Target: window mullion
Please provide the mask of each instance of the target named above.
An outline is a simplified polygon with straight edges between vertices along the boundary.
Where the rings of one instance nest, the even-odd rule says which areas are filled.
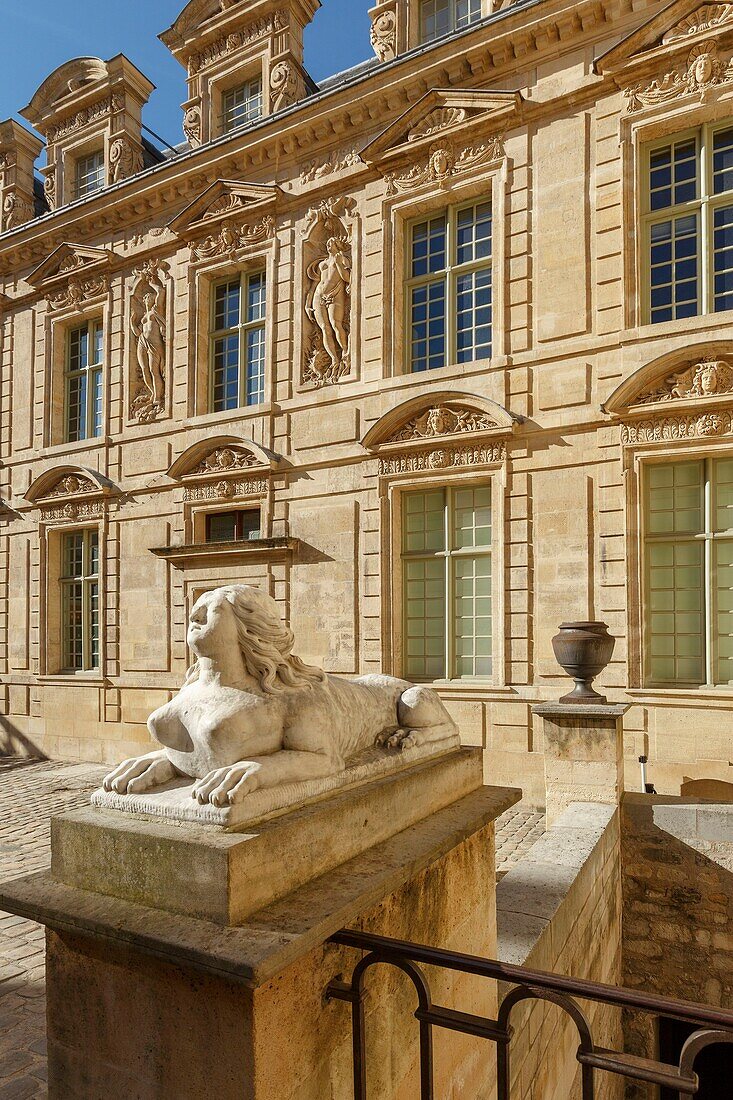
[[[447,221],[446,260],[446,346],[445,350],[446,358],[445,366],[457,363],[458,356],[457,343],[457,307],[456,276],[454,271],[457,236],[457,214],[456,207],[451,207]]]
[[[715,669],[717,657],[714,653],[715,637],[714,627],[715,605],[713,566],[713,487],[712,483],[713,471],[713,462],[708,457],[705,461],[705,482],[704,503],[705,525],[704,566],[704,599],[705,629],[705,649],[706,685],[711,686],[716,682]]]
[[[452,554],[453,540],[453,488],[447,487],[445,495],[444,530],[445,534],[445,635],[446,639],[445,658],[445,673],[446,679],[450,680],[454,678],[455,644],[454,629],[454,607],[453,558]]]

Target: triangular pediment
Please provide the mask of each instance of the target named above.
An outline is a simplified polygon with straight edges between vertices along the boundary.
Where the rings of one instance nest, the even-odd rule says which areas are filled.
[[[612,74],[642,62],[648,62],[687,49],[688,51],[707,39],[718,39],[722,32],[729,29],[733,32],[733,3],[702,3],[698,0],[676,0],[596,60],[595,69],[601,74]]]
[[[66,243],[59,246],[39,265],[31,272],[27,279],[30,285],[37,287],[84,272],[83,273],[100,271],[109,265],[115,257],[113,251]]]
[[[439,137],[446,137],[466,131],[477,125],[489,126],[495,131],[504,129],[510,120],[518,116],[522,101],[521,93],[505,91],[459,91],[436,89],[429,92],[403,114],[362,151],[362,159],[371,162],[377,161],[435,141]]]
[[[507,435],[515,429],[518,419],[494,401],[474,395],[446,391],[426,394],[411,399],[391,410],[378,420],[364,437],[362,444],[368,450],[380,450],[385,447],[404,447],[426,442],[444,441],[458,438]]]
[[[198,230],[209,230],[220,222],[248,214],[262,214],[274,208],[278,198],[283,193],[279,187],[244,183],[234,181],[220,180],[210,186],[169,223],[169,228],[178,236],[185,236]]]

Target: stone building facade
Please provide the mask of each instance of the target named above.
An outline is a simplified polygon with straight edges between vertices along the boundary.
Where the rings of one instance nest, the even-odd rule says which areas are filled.
[[[374,60],[316,86],[303,66],[302,30],[316,16],[319,0],[192,0],[162,39],[188,72],[182,146],[163,154],[143,137],[142,110],[153,87],[127,58],[75,60],[50,75],[23,113],[46,142],[45,163],[33,177],[43,142],[13,121],[0,125],[0,483],[0,721],[7,744],[63,757],[116,761],[148,744],[146,717],[180,685],[187,666],[185,618],[194,598],[209,587],[244,581],[266,587],[292,622],[304,658],[342,675],[382,671],[434,683],[471,744],[483,745],[492,782],[522,783],[531,800],[543,798],[543,751],[530,708],[565,687],[550,642],[561,620],[605,619],[619,641],[603,682],[612,700],[632,702],[624,723],[628,786],[638,786],[638,756],[646,753],[657,790],[675,793],[687,779],[732,780],[733,590],[733,95],[733,5],[689,0],[381,0],[371,11]]]

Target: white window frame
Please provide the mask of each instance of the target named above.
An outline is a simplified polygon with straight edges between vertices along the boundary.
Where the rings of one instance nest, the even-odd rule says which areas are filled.
[[[496,357],[496,328],[495,321],[497,310],[495,270],[495,237],[496,217],[490,180],[487,193],[450,206],[431,209],[406,221],[404,236],[404,265],[403,310],[405,334],[403,372],[408,375],[422,374],[428,377],[436,370],[453,367],[466,367],[466,363],[458,363],[457,334],[457,304],[456,283],[459,276],[489,269],[491,280],[491,352],[490,357],[466,361],[489,363]],[[442,277],[446,285],[445,360],[442,366],[419,371],[413,370],[412,351],[412,290],[436,282]],[[462,264],[454,263],[458,217],[461,211],[488,204],[491,210],[491,256]],[[411,277],[413,230],[415,226],[442,217],[446,217],[446,268],[441,272],[428,273],[423,276]]]
[[[102,649],[101,548],[100,533],[98,527],[90,527],[61,532],[60,563],[61,643],[62,671],[66,673],[97,672],[101,669]],[[68,603],[70,589],[81,584],[82,596],[82,664],[80,668],[71,663],[71,655],[68,648]],[[68,576],[64,574],[67,540],[82,536],[82,571],[80,576]],[[97,660],[94,664],[92,649],[93,619],[93,598],[92,589],[96,586],[97,607]],[[93,536],[97,538],[97,573],[92,573],[90,567],[92,556],[91,549]]]
[[[227,134],[262,117],[264,113],[264,94],[263,81],[260,74],[221,91],[221,113],[220,124],[222,134]],[[241,103],[231,104],[228,102],[241,93],[243,96]],[[242,116],[239,120],[231,117],[240,111]]]
[[[729,451],[694,452],[676,452],[665,458],[642,458],[639,467],[639,496],[641,575],[642,687],[649,690],[666,691],[677,688],[689,691],[713,689],[725,690],[733,687],[733,682],[717,683],[714,672],[717,662],[715,621],[717,616],[715,570],[712,544],[717,541],[733,541],[733,528],[720,532],[713,531],[713,472],[715,461],[733,458]],[[660,682],[652,678],[650,653],[651,633],[648,623],[650,608],[649,556],[646,550],[649,544],[655,542],[674,542],[691,541],[704,543],[703,566],[704,664],[705,682],[684,681]],[[696,463],[704,465],[704,532],[695,536],[652,534],[648,531],[647,498],[647,481],[649,469],[654,465],[660,464]]]
[[[104,369],[105,331],[103,318],[93,317],[83,323],[70,326],[65,333],[64,372],[64,442],[69,443],[82,442],[83,440],[100,438],[103,431],[104,409]],[[85,411],[86,433],[74,439],[70,439],[70,390],[72,378],[82,378],[86,377],[86,406]],[[86,327],[87,333],[88,360],[85,367],[71,369],[71,340],[73,333],[83,331]],[[97,384],[98,379],[102,388],[102,407],[100,411],[99,430],[94,431]],[[98,328],[101,332],[102,357],[98,362],[91,356],[96,347],[95,334]]]
[[[450,27],[445,33],[450,34],[463,29],[479,21],[485,14],[485,0],[447,0],[450,7]],[[442,35],[427,36],[426,31],[426,8],[431,5],[435,8],[441,0],[420,0],[418,13],[419,21],[419,38],[422,45],[438,40]],[[469,17],[459,22],[459,7],[460,3],[466,3]],[[478,7],[478,15],[471,15],[474,7]]]
[[[264,403],[267,371],[267,325],[270,278],[265,266],[260,266],[212,280],[210,296],[208,412],[231,413],[233,409],[214,409],[215,378],[215,352],[216,342],[234,334],[238,336],[238,408],[254,408]],[[247,403],[248,366],[247,357],[247,338],[249,331],[261,329],[264,352],[264,364],[260,401]],[[240,287],[239,322],[235,327],[219,330],[215,329],[217,292],[219,288],[238,282]],[[263,278],[265,285],[265,303],[262,317],[252,321],[246,321],[249,284],[255,278]]]
[[[645,142],[641,146],[641,219],[642,323],[654,326],[693,319],[689,318],[675,318],[665,321],[653,321],[651,313],[651,275],[650,258],[652,225],[692,214],[697,214],[697,249],[699,273],[698,298],[698,311],[693,317],[714,316],[730,311],[714,311],[714,249],[713,245],[714,213],[719,206],[733,206],[733,189],[719,194],[713,194],[713,139],[716,132],[733,129],[733,119],[710,121]],[[654,211],[650,207],[650,157],[656,150],[694,138],[697,143],[698,175],[700,192],[696,200]]]
[[[103,147],[81,154],[76,158],[74,166],[74,198],[79,199],[87,197],[103,189],[105,185],[105,156]],[[82,173],[82,166],[90,164],[95,161],[94,175],[90,172]],[[81,183],[84,178],[87,183]]]

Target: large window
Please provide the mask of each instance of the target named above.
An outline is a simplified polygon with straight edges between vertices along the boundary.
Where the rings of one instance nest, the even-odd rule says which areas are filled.
[[[62,640],[63,668],[68,671],[81,671],[98,669],[100,665],[99,610],[99,538],[97,529],[88,529],[65,534],[62,541],[62,573],[61,582],[62,604]]]
[[[402,562],[403,578],[403,673],[409,679],[428,681],[447,678],[490,677],[492,672],[492,531],[490,487],[438,488],[403,494]]]
[[[103,324],[99,321],[91,321],[67,332],[65,380],[65,438],[68,443],[101,435],[102,428],[103,358]]]
[[[645,235],[644,241],[648,303],[646,312],[648,322],[657,323],[733,309],[733,127],[707,127],[646,148]]]
[[[456,208],[410,224],[408,236],[408,273],[406,309],[409,320],[408,369],[415,372],[491,358],[492,349],[492,210],[489,201]]]
[[[420,7],[421,21],[421,41],[426,42],[431,41],[441,36],[463,28],[482,17],[482,0],[423,0]]]
[[[265,360],[266,277],[264,272],[256,272],[218,284],[214,287],[211,344],[212,381],[211,406],[214,412],[258,404],[264,400]]]
[[[255,120],[261,117],[263,108],[262,95],[262,80],[258,78],[249,81],[224,93],[222,97],[222,130],[227,133],[244,124]]]
[[[733,685],[733,457],[651,464],[644,469],[644,536],[646,628],[646,681],[651,685]]]
[[[105,183],[105,167],[104,152],[100,150],[81,157],[76,162],[76,198],[82,198],[103,188]]]

